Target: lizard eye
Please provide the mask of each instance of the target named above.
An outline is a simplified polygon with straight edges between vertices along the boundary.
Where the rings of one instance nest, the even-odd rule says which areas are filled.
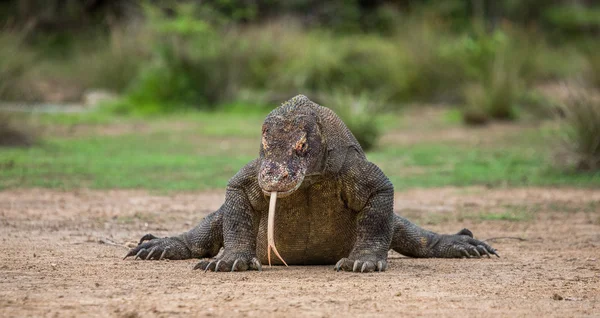
[[[295,148],[296,153],[300,156],[304,156],[308,147],[306,140],[306,139],[305,135],[303,138],[296,143]]]
[[[300,146],[301,147],[296,148],[296,153],[300,156],[304,156],[306,154],[307,146],[308,145],[304,144]]]

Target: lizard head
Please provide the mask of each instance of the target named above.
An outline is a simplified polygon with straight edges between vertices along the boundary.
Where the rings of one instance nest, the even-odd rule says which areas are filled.
[[[288,107],[284,105],[274,111],[266,118],[262,127],[262,139],[260,149],[260,166],[258,174],[258,183],[263,192],[268,196],[272,192],[278,192],[278,197],[284,197],[292,193],[299,188],[307,174],[319,172],[322,166],[324,146],[317,116],[309,107]]]

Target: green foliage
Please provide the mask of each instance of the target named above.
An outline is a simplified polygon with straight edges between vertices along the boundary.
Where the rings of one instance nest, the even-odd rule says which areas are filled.
[[[591,171],[600,171],[600,98],[597,93],[585,92],[572,95],[563,107],[565,128],[564,141],[564,146],[572,159],[566,162],[574,162],[578,170]]]
[[[519,89],[522,85],[515,71],[507,61],[500,59],[494,62],[493,68],[490,72],[489,77],[484,83],[485,94],[487,97],[485,107],[492,118],[499,119],[506,119],[511,120],[517,118],[516,103],[520,95]]]
[[[519,113],[517,107],[527,95],[529,87],[538,80],[553,77],[553,71],[549,71],[543,60],[545,55],[550,51],[543,41],[533,38],[533,35],[513,34],[497,31],[489,36],[482,34],[477,37],[467,37],[451,46],[445,51],[445,55],[452,56],[457,62],[463,64],[462,68],[465,72],[464,76],[466,85],[462,88],[466,105],[463,108],[463,117],[466,124],[483,124],[490,119],[515,120]]]
[[[29,83],[25,83],[28,70],[36,61],[36,56],[29,48],[24,45],[22,35],[17,33],[4,32],[0,34],[0,100],[29,100],[35,98],[35,94],[30,87]]]
[[[366,91],[373,95],[383,94],[395,101],[405,101],[416,97],[426,99],[452,90],[457,84],[456,75],[459,71],[451,59],[440,59],[436,50],[436,44],[440,39],[435,30],[425,24],[416,25],[412,37],[399,37],[393,41],[375,36],[347,36],[315,31],[307,32],[288,24],[232,30],[226,33],[218,33],[203,22],[194,20],[188,23],[173,22],[176,26],[167,27],[161,22],[160,32],[151,49],[154,53],[152,64],[141,71],[127,93],[127,98],[121,104],[120,110],[134,109],[143,112],[163,111],[189,105],[198,108],[205,108],[236,99],[242,90],[272,91],[291,96],[300,91],[325,94],[333,90],[345,90],[357,96]],[[199,27],[192,27],[187,24],[200,23]],[[421,40],[417,37],[421,34],[427,35]]]
[[[110,31],[110,35],[107,41],[101,41],[90,48],[83,49],[81,53],[77,54],[74,58],[73,64],[74,72],[71,76],[79,78],[83,80],[86,87],[93,88],[103,88],[114,92],[121,93],[125,91],[135,77],[139,73],[148,54],[143,45],[143,36],[137,34],[132,30],[116,28]]]
[[[336,13],[332,21],[314,22],[322,26],[347,25],[342,33],[335,26],[327,30],[306,27],[305,21],[296,18],[276,19],[264,24],[247,22],[262,18],[255,13],[265,9],[263,2],[225,1],[214,0],[200,6],[184,1],[173,5],[145,3],[144,18],[133,26],[115,25],[86,44],[82,35],[73,36],[72,41],[80,44],[68,46],[63,57],[45,54],[52,50],[43,45],[24,48],[11,42],[0,48],[0,52],[24,52],[10,58],[24,61],[0,62],[0,95],[27,95],[37,100],[46,100],[65,89],[75,91],[68,100],[76,100],[88,89],[104,88],[125,95],[111,107],[117,113],[161,113],[186,109],[212,109],[247,96],[266,96],[269,101],[281,101],[300,92],[323,97],[338,89],[357,96],[365,92],[371,95],[384,94],[394,105],[409,102],[455,102],[465,99],[473,119],[487,112],[488,117],[515,118],[518,100],[536,81],[570,77],[581,69],[581,63],[574,63],[574,51],[549,46],[544,40],[544,35],[534,31],[522,31],[508,24],[499,25],[489,34],[470,22],[455,28],[456,19],[468,19],[471,14],[469,5],[461,1],[431,2],[405,9],[391,3],[370,6],[360,1],[332,1],[318,10],[311,7],[312,2],[272,3],[274,12],[295,12],[329,10]],[[464,97],[465,86],[480,86],[485,100],[473,103],[478,97]],[[28,65],[20,80],[2,80],[3,74],[25,69],[18,65]],[[43,53],[43,60],[32,67],[28,52],[32,49]],[[359,33],[366,28],[380,30],[383,34]],[[46,94],[38,94],[37,89],[42,83]],[[3,89],[4,83],[12,83],[10,89]],[[338,17],[351,17],[337,22]],[[27,93],[17,93],[26,88]],[[522,6],[513,2],[512,7]]]
[[[544,22],[560,30],[567,32],[575,32],[585,30],[600,30],[600,7],[587,7],[580,5],[562,5],[560,6],[554,6],[545,10],[543,13]]]
[[[372,95],[385,94],[395,103],[416,100],[430,101],[460,98],[463,84],[478,81],[488,93],[495,94],[489,104],[494,116],[511,118],[514,112],[502,112],[501,107],[511,108],[516,105],[498,105],[500,98],[514,98],[503,93],[512,90],[511,80],[521,78],[527,83],[549,75],[544,73],[545,65],[539,64],[540,56],[550,48],[523,44],[531,41],[527,36],[497,31],[490,35],[483,33],[478,36],[457,35],[444,31],[446,24],[429,22],[423,18],[410,18],[397,26],[405,31],[388,37],[369,35],[346,35],[320,31],[307,31],[288,21],[282,21],[269,25],[240,28],[232,27],[225,32],[219,29],[220,19],[199,17],[207,16],[184,6],[173,18],[154,11],[145,28],[147,52],[152,52],[151,64],[140,71],[130,86],[125,99],[115,108],[121,112],[139,112],[144,113],[161,112],[189,107],[206,109],[238,99],[241,91],[277,92],[277,96],[292,96],[300,91],[312,94],[328,94],[333,90],[345,90],[355,96],[367,91]],[[497,65],[502,63],[515,70],[505,71]]]
[[[476,36],[466,35],[459,38],[458,41],[451,42],[446,45],[441,46],[441,55],[445,58],[461,65],[464,71],[464,76],[468,79],[473,80],[484,81],[498,56],[508,49],[509,42],[509,38],[507,34],[501,31],[497,31],[491,34],[483,33]]]
[[[336,91],[328,100],[326,105],[336,112],[348,127],[361,146],[366,151],[370,151],[375,147],[382,132],[378,124],[377,117],[375,116],[382,107],[382,99],[364,93],[358,96],[354,96],[346,91]]]
[[[453,99],[457,98],[457,90],[463,82],[466,73],[462,64],[458,62],[456,55],[446,54],[445,49],[458,39],[446,30],[448,25],[432,23],[425,17],[409,19],[399,27],[403,32],[398,34],[395,40],[398,49],[390,54],[397,62],[394,68],[383,66],[390,74],[389,78],[393,80],[392,89],[388,93],[394,101],[406,101],[417,100],[426,102]],[[433,21],[437,21],[434,17]]]
[[[149,49],[152,53],[150,65],[140,71],[129,87],[126,98],[117,105],[116,110],[123,112],[135,112],[148,113],[170,111],[190,107],[205,109],[212,107],[217,103],[231,99],[230,92],[237,87],[236,83],[238,73],[243,72],[245,64],[236,63],[241,53],[234,45],[233,39],[223,40],[209,21],[196,18],[198,14],[193,6],[177,6],[178,14],[172,18],[159,11],[149,9],[149,21],[144,31],[148,40]]]
[[[589,44],[583,49],[583,53],[586,61],[586,71],[584,74],[591,85],[600,90],[600,53],[599,55],[600,45],[596,44]]]
[[[472,84],[474,85],[467,85],[464,89],[464,97],[466,101],[464,106],[462,106],[462,119],[465,124],[470,125],[482,125],[487,123],[490,119],[490,115],[487,109],[489,100],[483,87],[480,85]]]

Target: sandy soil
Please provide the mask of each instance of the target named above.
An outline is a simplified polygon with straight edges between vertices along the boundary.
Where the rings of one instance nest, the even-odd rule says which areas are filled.
[[[223,199],[223,192],[211,192],[159,195],[141,191],[90,191],[12,190],[0,192],[0,317],[43,316],[106,316],[127,317],[150,316],[306,316],[310,317],[349,316],[569,316],[600,316],[600,191],[577,189],[525,189],[445,188],[397,192],[396,210],[435,231],[451,233],[468,226],[480,239],[510,236],[526,240],[496,239],[491,242],[503,257],[499,259],[410,259],[391,252],[388,272],[367,274],[335,273],[331,266],[285,267],[266,268],[263,272],[229,273],[205,273],[191,270],[196,261],[147,261],[122,260],[128,245],[147,232],[162,235],[174,234],[188,229],[202,217],[219,206]],[[503,211],[508,208],[512,211],[526,211],[531,217],[509,221],[472,217],[483,211]]]

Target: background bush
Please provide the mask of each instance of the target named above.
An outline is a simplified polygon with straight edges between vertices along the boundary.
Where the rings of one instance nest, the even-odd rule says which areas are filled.
[[[339,90],[334,92],[331,96],[325,98],[325,106],[334,110],[339,117],[343,120],[364,150],[367,151],[371,150],[375,147],[382,132],[378,125],[377,114],[383,108],[384,100],[381,96],[374,96],[367,93],[363,93],[359,95],[353,95],[347,90]]]
[[[28,69],[34,65],[36,61],[36,57],[34,52],[24,45],[22,37],[17,33],[5,32],[0,34],[0,99],[5,100],[27,100],[35,98],[35,93],[27,81]]]
[[[462,105],[467,117],[515,119],[525,104],[520,101],[536,85],[548,80],[569,79],[587,69],[590,82],[595,82],[596,49],[581,49],[578,41],[594,43],[597,35],[597,6],[591,1],[464,1],[460,0],[348,1],[329,1],[325,4],[313,0],[287,1],[203,1],[201,5],[193,1],[94,1],[92,5],[77,1],[47,1],[29,0],[3,2],[0,17],[6,27],[0,39],[0,99],[76,101],[88,90],[99,88],[121,93],[123,97],[110,108],[119,113],[154,113],[193,108],[214,109],[248,96],[268,96],[268,100],[280,101],[301,92],[314,96],[329,96],[341,89],[357,97],[366,92],[371,96],[383,95],[398,108],[407,103],[448,103]],[[578,37],[571,37],[573,30],[577,30]]]
[[[578,170],[591,171],[596,171],[600,170],[600,96],[598,93],[581,91],[577,93],[572,93],[569,99],[563,106],[565,132],[563,143],[564,149],[571,160],[566,160],[573,163]]]

